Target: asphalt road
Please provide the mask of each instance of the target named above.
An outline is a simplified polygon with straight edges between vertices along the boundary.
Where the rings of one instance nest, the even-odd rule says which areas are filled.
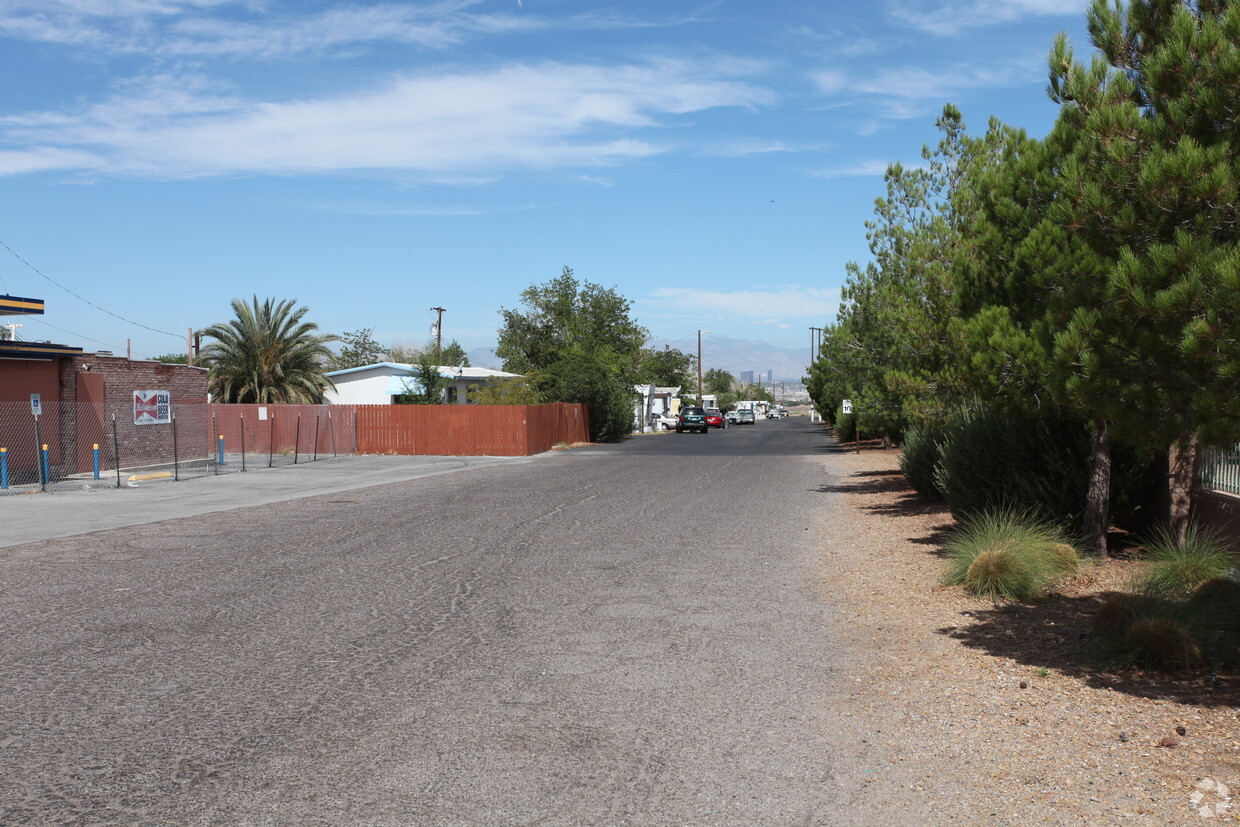
[[[845,778],[852,773],[829,734],[841,697],[833,687],[847,663],[837,611],[814,563],[823,543],[811,516],[831,507],[821,457],[826,441],[819,426],[793,419],[700,434],[659,434],[448,474],[11,546],[0,553],[0,824],[834,824],[849,821]]]

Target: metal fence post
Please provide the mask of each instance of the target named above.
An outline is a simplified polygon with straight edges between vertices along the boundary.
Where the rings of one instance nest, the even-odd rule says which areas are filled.
[[[39,421],[37,413],[34,417],[35,440],[36,456],[39,468],[40,490],[46,492],[46,477],[45,460],[41,451],[41,441]]]
[[[119,451],[119,445],[117,433],[116,415],[112,414],[112,431],[114,446],[114,461],[116,472],[116,486],[119,490],[121,486],[121,469]]]
[[[269,468],[271,468],[273,464],[274,446],[274,431],[275,417],[273,413],[268,415],[270,420],[269,433]]]
[[[172,413],[171,418],[174,465],[174,481],[179,481],[179,471],[178,446],[176,420],[176,415]]]
[[[300,426],[301,415],[299,411],[297,417],[295,431],[295,440],[294,465],[298,464],[299,454],[299,448]]]
[[[244,417],[244,413],[239,413],[240,423],[241,458],[242,464],[241,471],[246,472],[246,451],[245,438]]]
[[[312,461],[317,461],[317,450],[319,438],[319,428],[320,414],[316,414],[315,435],[314,442],[313,457]]]

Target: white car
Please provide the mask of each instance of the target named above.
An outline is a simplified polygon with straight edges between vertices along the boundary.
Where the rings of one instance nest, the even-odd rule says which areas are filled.
[[[657,430],[669,431],[674,429],[677,424],[677,417],[670,415],[652,415],[652,425]]]

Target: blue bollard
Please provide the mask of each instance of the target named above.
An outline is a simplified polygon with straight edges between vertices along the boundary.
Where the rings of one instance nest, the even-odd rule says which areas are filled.
[[[50,469],[48,455],[48,445],[43,443],[41,453],[42,475],[43,473],[42,481],[45,486],[50,480]]]
[[[224,453],[225,444],[223,435],[219,435],[218,439],[217,460],[217,465],[221,465],[225,464]]]
[[[93,477],[96,481],[100,479],[100,446],[97,444],[93,444]]]
[[[5,489],[9,489],[8,457],[7,453],[8,451],[7,447],[0,447],[0,488]]]

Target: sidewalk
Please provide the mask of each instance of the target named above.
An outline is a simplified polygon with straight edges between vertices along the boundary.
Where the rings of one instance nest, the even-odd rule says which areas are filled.
[[[190,479],[185,481],[155,480],[140,483],[137,487],[100,487],[76,492],[38,493],[0,498],[0,547],[235,509],[406,481],[424,477],[498,465],[533,461],[533,457],[344,456],[312,463]]]

